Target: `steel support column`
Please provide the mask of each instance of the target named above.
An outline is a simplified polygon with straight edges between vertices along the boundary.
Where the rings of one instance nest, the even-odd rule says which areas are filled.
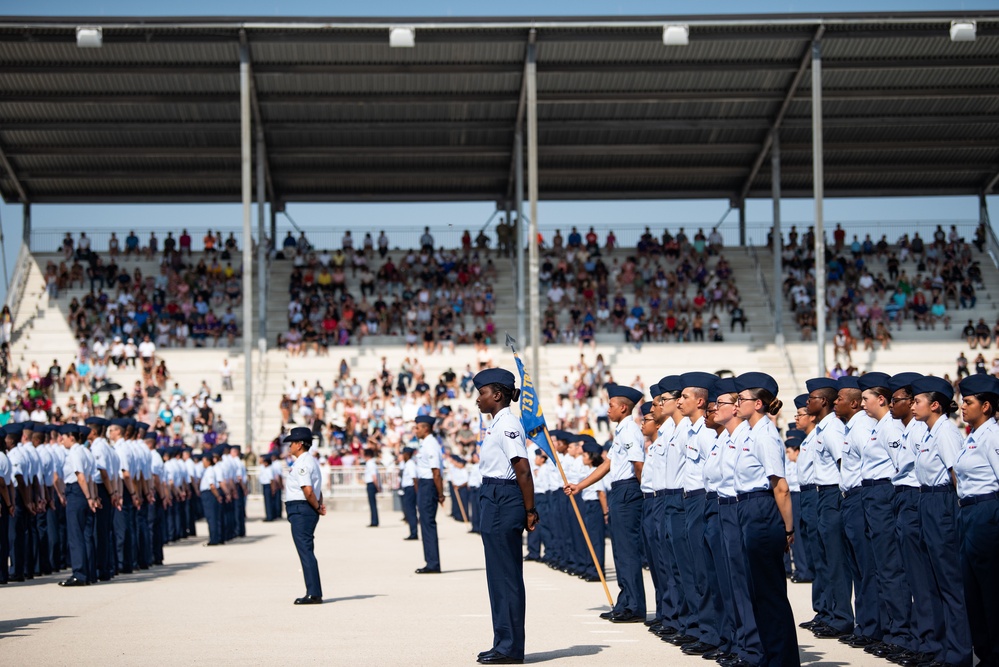
[[[266,205],[265,205],[267,193],[266,188],[264,155],[265,151],[264,135],[262,125],[258,123],[256,132],[257,142],[256,182],[258,206],[257,255],[258,321],[257,337],[261,363],[266,352],[267,339],[266,320],[268,275],[267,268],[265,226]]]
[[[814,42],[812,46],[812,87],[813,190],[815,213],[815,240],[814,245],[816,288],[815,302],[816,312],[817,376],[822,378],[826,373],[825,345],[826,341],[826,279],[824,217],[824,172],[822,114],[822,71],[821,67],[822,49],[821,42]]]
[[[23,233],[22,239],[24,244],[31,251],[30,237],[31,239],[31,206],[30,202],[24,202],[22,206],[22,218],[23,222],[22,235]]]
[[[782,312],[783,308],[782,279],[782,243],[781,220],[781,161],[779,137],[779,133],[774,129],[771,139],[771,166],[773,213],[772,251],[773,255],[773,285],[772,292],[774,312],[774,327],[775,339],[780,345],[783,341]]]
[[[517,340],[522,345],[526,343],[526,308],[525,304],[527,285],[527,279],[525,263],[525,250],[523,197],[524,187],[523,152],[523,130],[519,124],[515,133],[515,144],[514,148],[515,162],[515,197],[516,223],[512,231],[515,246],[517,269]]]
[[[240,107],[241,129],[241,183],[243,222],[242,284],[243,300],[243,312],[242,333],[244,364],[243,370],[245,393],[244,397],[245,421],[245,445],[250,452],[254,450],[252,427],[253,411],[252,378],[253,322],[253,287],[252,283],[253,265],[251,216],[253,182],[252,177],[250,90],[249,69],[249,50],[245,44],[240,46]]]
[[[738,206],[739,220],[739,236],[740,246],[745,247],[747,243],[746,240],[746,207],[745,200],[743,199],[737,202]]]
[[[530,213],[530,230],[528,242],[529,254],[529,279],[526,284],[530,297],[530,337],[532,348],[532,365],[531,369],[535,382],[539,382],[540,356],[540,323],[539,282],[538,278],[539,272],[538,225],[537,215],[538,191],[538,135],[537,98],[537,45],[531,42],[528,47],[527,71],[527,132],[528,194]]]

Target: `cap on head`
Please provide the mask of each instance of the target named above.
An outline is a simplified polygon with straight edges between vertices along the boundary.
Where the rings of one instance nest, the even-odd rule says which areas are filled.
[[[669,375],[662,378],[657,385],[657,386],[661,393],[676,393],[681,392],[684,387],[681,383],[681,375]]]
[[[999,394],[999,381],[989,375],[980,374],[976,374],[964,378],[959,384],[959,388],[963,396],[986,393],[994,393]]]
[[[639,404],[643,398],[643,393],[631,387],[611,383],[606,386],[609,398],[622,398],[630,401],[634,404]]]
[[[837,382],[837,390],[848,389],[860,389],[859,380],[857,376],[846,375],[839,378]]]
[[[707,390],[711,389],[718,380],[718,376],[712,373],[700,372],[689,372],[680,375],[680,383],[683,388],[691,387],[704,389]]]
[[[434,416],[428,415],[420,415],[415,418],[415,422],[418,424],[426,424],[432,426],[434,425],[436,420]]]
[[[892,392],[911,387],[913,381],[917,380],[923,377],[922,374],[913,372],[903,372],[890,377],[889,382],[889,388]]]
[[[752,389],[762,389],[768,392],[774,396],[778,395],[778,385],[775,379],[768,374],[760,372],[747,372],[735,378],[736,388],[739,392]]]
[[[801,409],[807,407],[808,398],[808,394],[799,394],[794,399],[794,404],[796,409]]]
[[[643,402],[640,407],[641,413],[644,417],[650,414],[652,410],[654,404],[650,401]]]
[[[830,378],[820,377],[818,378],[813,378],[806,381],[806,391],[811,392],[821,389],[831,389],[838,392],[838,385],[837,381]]]
[[[861,390],[866,391],[870,389],[879,388],[888,389],[890,384],[890,376],[882,372],[868,372],[858,378],[858,385]]]
[[[913,395],[917,395],[923,393],[939,393],[945,396],[949,400],[953,400],[954,391],[952,385],[947,381],[941,378],[930,376],[924,376],[913,381],[911,385]]]
[[[499,368],[489,368],[481,371],[474,376],[473,383],[476,389],[480,389],[491,384],[497,384],[511,389],[515,389],[515,379],[513,373],[505,369]]]
[[[283,443],[299,442],[311,445],[313,439],[313,435],[311,429],[304,427],[294,427],[283,440]],[[215,448],[219,453],[219,455],[223,454],[225,450],[225,445],[221,445]]]

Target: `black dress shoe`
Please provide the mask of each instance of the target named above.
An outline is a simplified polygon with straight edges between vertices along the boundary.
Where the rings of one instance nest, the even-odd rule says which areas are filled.
[[[404,541],[411,541],[418,540],[418,537],[414,536],[410,536],[405,538],[404,537]]]
[[[510,657],[495,651],[478,658],[477,662],[481,664],[495,665],[496,664],[523,664],[523,659],[518,659]]]
[[[682,646],[698,642],[697,638],[683,634],[679,634],[662,638],[663,641],[678,646]]]
[[[653,633],[661,638],[667,636],[675,636],[679,631],[678,629],[672,626],[662,626]]]
[[[717,646],[705,643],[702,640],[694,643],[685,645],[681,648],[683,653],[689,655],[701,655],[708,652],[717,650]]]
[[[858,636],[848,640],[844,643],[853,648],[864,648],[879,643],[876,639],[866,636]]]
[[[932,661],[932,656],[921,653],[916,653],[916,654],[898,659],[892,661],[904,667],[918,667],[928,661]]]
[[[319,596],[307,596],[295,599],[294,604],[297,605],[307,605],[322,604],[322,598]]]
[[[868,653],[873,654],[875,651],[880,650],[888,645],[883,642],[879,641],[868,645],[864,647],[864,651]]]
[[[714,661],[719,658],[728,655],[720,649],[715,649],[701,654],[702,659]]]
[[[491,649],[484,651],[480,652],[477,656],[477,659],[480,659],[486,656],[491,655],[496,653],[495,649]]]
[[[545,562],[542,560],[544,559],[527,556],[525,556],[523,560],[526,562]]]
[[[878,657],[885,658],[904,652],[904,648],[900,646],[886,643],[880,646],[869,652]]]
[[[600,582],[600,577],[596,575],[585,575],[580,577],[584,581],[589,583]]]
[[[619,612],[617,612],[612,609],[612,610],[604,612],[599,615],[599,618],[606,620],[610,620],[612,616]]]
[[[805,629],[810,630],[817,626],[823,625],[823,623],[817,619],[813,619],[808,621],[802,622],[798,624],[801,628]]]
[[[628,611],[625,611],[611,616],[610,621],[613,623],[640,623],[645,621],[645,617],[640,615],[634,614]]]
[[[65,587],[72,587],[85,586],[87,582],[85,582],[75,577],[71,577],[59,583],[60,586]]]
[[[818,638],[839,638],[852,635],[852,631],[838,630],[829,626],[825,626],[814,629],[813,635]]]
[[[433,569],[425,567],[415,569],[415,573],[420,574],[426,574],[441,573],[441,569]]]
[[[661,625],[660,621],[658,619],[652,618],[654,619],[646,620],[644,621],[644,625],[648,627],[651,627],[655,625]]]

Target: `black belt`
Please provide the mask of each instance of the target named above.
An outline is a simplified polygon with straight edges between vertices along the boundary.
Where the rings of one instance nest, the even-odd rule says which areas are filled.
[[[710,491],[706,493],[706,499],[709,500],[715,500],[719,497],[718,496],[717,492],[714,492]]]
[[[881,479],[872,479],[874,480],[865,479],[860,482],[863,487],[871,487],[891,484],[891,480],[888,478],[883,478]]]
[[[690,491],[684,491],[683,497],[686,499],[689,498],[694,498],[699,497],[706,494],[706,491],[703,489],[697,489]]]
[[[993,492],[992,493],[970,496],[959,499],[959,507],[965,507],[990,500],[999,499],[999,493]]]
[[[666,489],[661,489],[651,492],[643,492],[643,499],[650,499],[658,497],[666,496]]]
[[[613,488],[617,487],[621,485],[630,484],[639,484],[638,480],[635,478],[630,478],[628,479],[620,480],[612,482],[611,487]]]
[[[800,492],[806,492],[813,491],[817,490],[817,484],[804,484],[800,486]]]
[[[954,492],[954,487],[949,483],[947,484],[930,486],[928,485],[922,485],[919,487],[920,493],[945,493]]]
[[[862,490],[862,487],[854,487],[843,492],[843,497],[846,498],[858,493]]]
[[[909,491],[915,492],[919,492],[919,487],[910,486],[906,485],[896,485],[895,488],[895,493],[897,494]]]
[[[488,477],[484,477],[482,481],[484,485],[501,485],[514,486],[518,484],[516,480]]]
[[[839,484],[826,484],[824,485],[817,485],[817,491],[826,491],[834,489],[839,491]]]
[[[738,502],[738,497],[718,497],[718,505],[730,505],[734,504]]]
[[[762,491],[755,491],[737,495],[738,502],[743,502],[754,498],[768,496],[772,498],[773,496],[773,492],[769,490]]]

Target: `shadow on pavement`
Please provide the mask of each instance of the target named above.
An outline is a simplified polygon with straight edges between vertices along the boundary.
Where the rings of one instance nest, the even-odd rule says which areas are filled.
[[[476,572],[485,571],[485,568],[468,568],[466,569],[448,569],[442,570],[442,574],[450,574],[466,572]]]
[[[567,648],[525,655],[524,663],[535,663],[570,657],[578,657],[594,655],[609,647],[605,645],[578,645]]]
[[[335,598],[324,598],[322,603],[327,604],[337,602],[360,600],[386,596],[383,594],[361,594],[359,595]]]
[[[25,636],[22,634],[15,634],[16,631],[31,626],[38,625],[60,619],[65,618],[73,618],[68,616],[47,616],[40,617],[4,620],[0,620],[0,639],[19,636]]]
[[[823,660],[825,654],[814,650],[808,650],[815,648],[808,645],[799,644],[800,662],[803,667],[843,667],[851,663],[839,661]]]

